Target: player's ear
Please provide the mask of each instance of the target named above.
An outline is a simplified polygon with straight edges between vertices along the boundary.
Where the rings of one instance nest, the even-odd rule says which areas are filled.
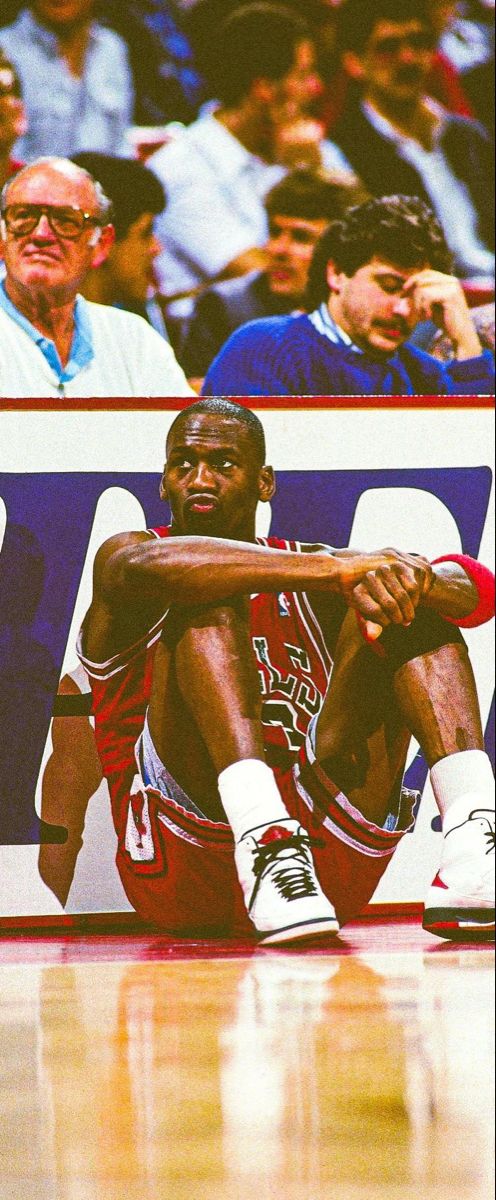
[[[274,494],[276,489],[276,483],[273,468],[270,466],[265,466],[261,468],[259,476],[259,501],[266,502],[270,501]]]
[[[166,477],[165,468],[160,482],[159,489],[159,495],[161,500],[166,501],[168,500],[168,492],[166,482]]]
[[[115,240],[115,231],[113,225],[109,224],[103,226],[97,226],[92,233],[88,243],[93,249],[93,254],[91,266],[94,268],[100,267],[107,258],[111,250]]]
[[[339,270],[333,260],[329,260],[326,270],[326,280],[331,294],[338,295],[342,290],[343,282],[346,277],[343,272]]]

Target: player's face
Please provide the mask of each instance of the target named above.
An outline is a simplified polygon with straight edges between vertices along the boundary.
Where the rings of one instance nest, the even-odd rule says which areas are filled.
[[[91,181],[68,164],[67,168],[45,163],[29,168],[14,180],[8,190],[6,206],[41,206],[38,223],[30,233],[20,234],[7,230],[4,251],[7,273],[7,289],[13,301],[23,307],[23,297],[47,294],[55,304],[67,303],[74,298],[82,281],[90,268],[101,255],[101,249],[93,244],[95,237],[95,225],[89,221],[77,236],[66,238],[53,231],[46,214],[42,210],[43,206],[74,207],[97,217],[98,203]]]
[[[273,294],[287,298],[295,306],[302,303],[306,289],[309,269],[315,245],[328,224],[326,219],[309,220],[280,215],[274,215],[270,220],[270,235],[267,247],[269,262],[267,273],[270,289]]]
[[[400,347],[410,334],[418,319],[412,298],[404,292],[405,284],[420,268],[407,270],[374,257],[370,262],[359,269],[352,277],[330,274],[331,294],[330,308],[333,316],[355,344],[363,350],[387,357]]]
[[[238,421],[213,413],[195,413],[180,422],[169,436],[161,494],[170,503],[174,533],[178,535],[199,535],[253,541],[255,537],[255,515],[258,502],[271,499],[274,489],[273,473],[270,467],[260,467],[250,431]]]

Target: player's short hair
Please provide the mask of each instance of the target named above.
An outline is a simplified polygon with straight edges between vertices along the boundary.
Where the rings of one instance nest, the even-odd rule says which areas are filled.
[[[130,228],[139,217],[145,213],[160,214],[166,205],[166,196],[162,184],[153,172],[140,161],[97,152],[85,151],[72,155],[72,161],[85,170],[98,181],[112,203],[112,221],[117,241],[125,238]]]
[[[271,0],[252,0],[234,11],[223,21],[217,30],[211,58],[212,83],[217,98],[227,107],[235,106],[246,98],[254,81],[262,77],[276,82],[286,76],[293,65],[297,46],[311,36],[308,24],[297,11]]]
[[[166,441],[166,456],[172,432],[193,414],[199,414],[208,413],[223,416],[227,419],[236,421],[247,429],[259,464],[264,466],[266,457],[266,446],[264,429],[258,417],[250,409],[222,397],[207,397],[189,405],[179,413],[173,422],[169,430]]]
[[[340,51],[351,51],[360,54],[364,52],[376,25],[381,21],[389,21],[397,24],[419,21],[433,30],[428,0],[343,0],[337,11],[337,44]],[[433,31],[433,46],[436,39]]]
[[[352,207],[343,219],[332,223],[316,245],[309,272],[306,303],[310,311],[328,299],[327,266],[332,261],[336,270],[350,277],[375,257],[382,259],[404,269],[413,269],[427,266],[444,273],[452,273],[453,261],[438,219],[427,204],[417,197],[393,195],[387,197],[371,199],[360,205]]]
[[[269,219],[278,215],[305,220],[316,220],[325,219],[331,221],[343,216],[348,208],[365,199],[366,193],[362,185],[358,183],[343,181],[343,177],[330,173],[305,169],[296,169],[288,174],[269,191],[264,202]]]

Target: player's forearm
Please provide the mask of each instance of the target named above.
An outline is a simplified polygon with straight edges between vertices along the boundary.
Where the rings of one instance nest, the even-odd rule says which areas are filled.
[[[473,610],[477,602],[477,590],[465,571],[457,563],[443,563],[434,567],[434,582],[432,588],[422,599],[422,605],[432,609],[442,616],[447,616],[455,618],[468,616]]]
[[[105,586],[107,594],[139,597],[145,588],[148,599],[155,595],[166,603],[181,604],[217,603],[230,597],[259,591],[274,592],[281,590],[341,592],[344,562],[324,552],[298,554],[248,543],[198,537],[178,537],[156,542],[148,542],[116,551],[107,564]]]
[[[422,599],[422,604],[433,609],[444,617],[465,623],[466,619],[475,616],[474,621],[467,624],[479,624],[489,619],[494,612],[494,578],[489,570],[482,565],[467,557],[460,555],[460,561],[441,561],[434,565],[434,582],[430,590]]]

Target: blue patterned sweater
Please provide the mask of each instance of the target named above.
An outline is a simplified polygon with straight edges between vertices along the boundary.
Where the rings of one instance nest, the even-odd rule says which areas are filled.
[[[203,395],[247,396],[356,395],[485,395],[494,393],[494,360],[489,350],[469,361],[442,363],[406,342],[390,359],[380,360],[333,342],[315,329],[307,315],[267,318],[251,322],[239,329],[231,336],[213,362],[205,379]]]

